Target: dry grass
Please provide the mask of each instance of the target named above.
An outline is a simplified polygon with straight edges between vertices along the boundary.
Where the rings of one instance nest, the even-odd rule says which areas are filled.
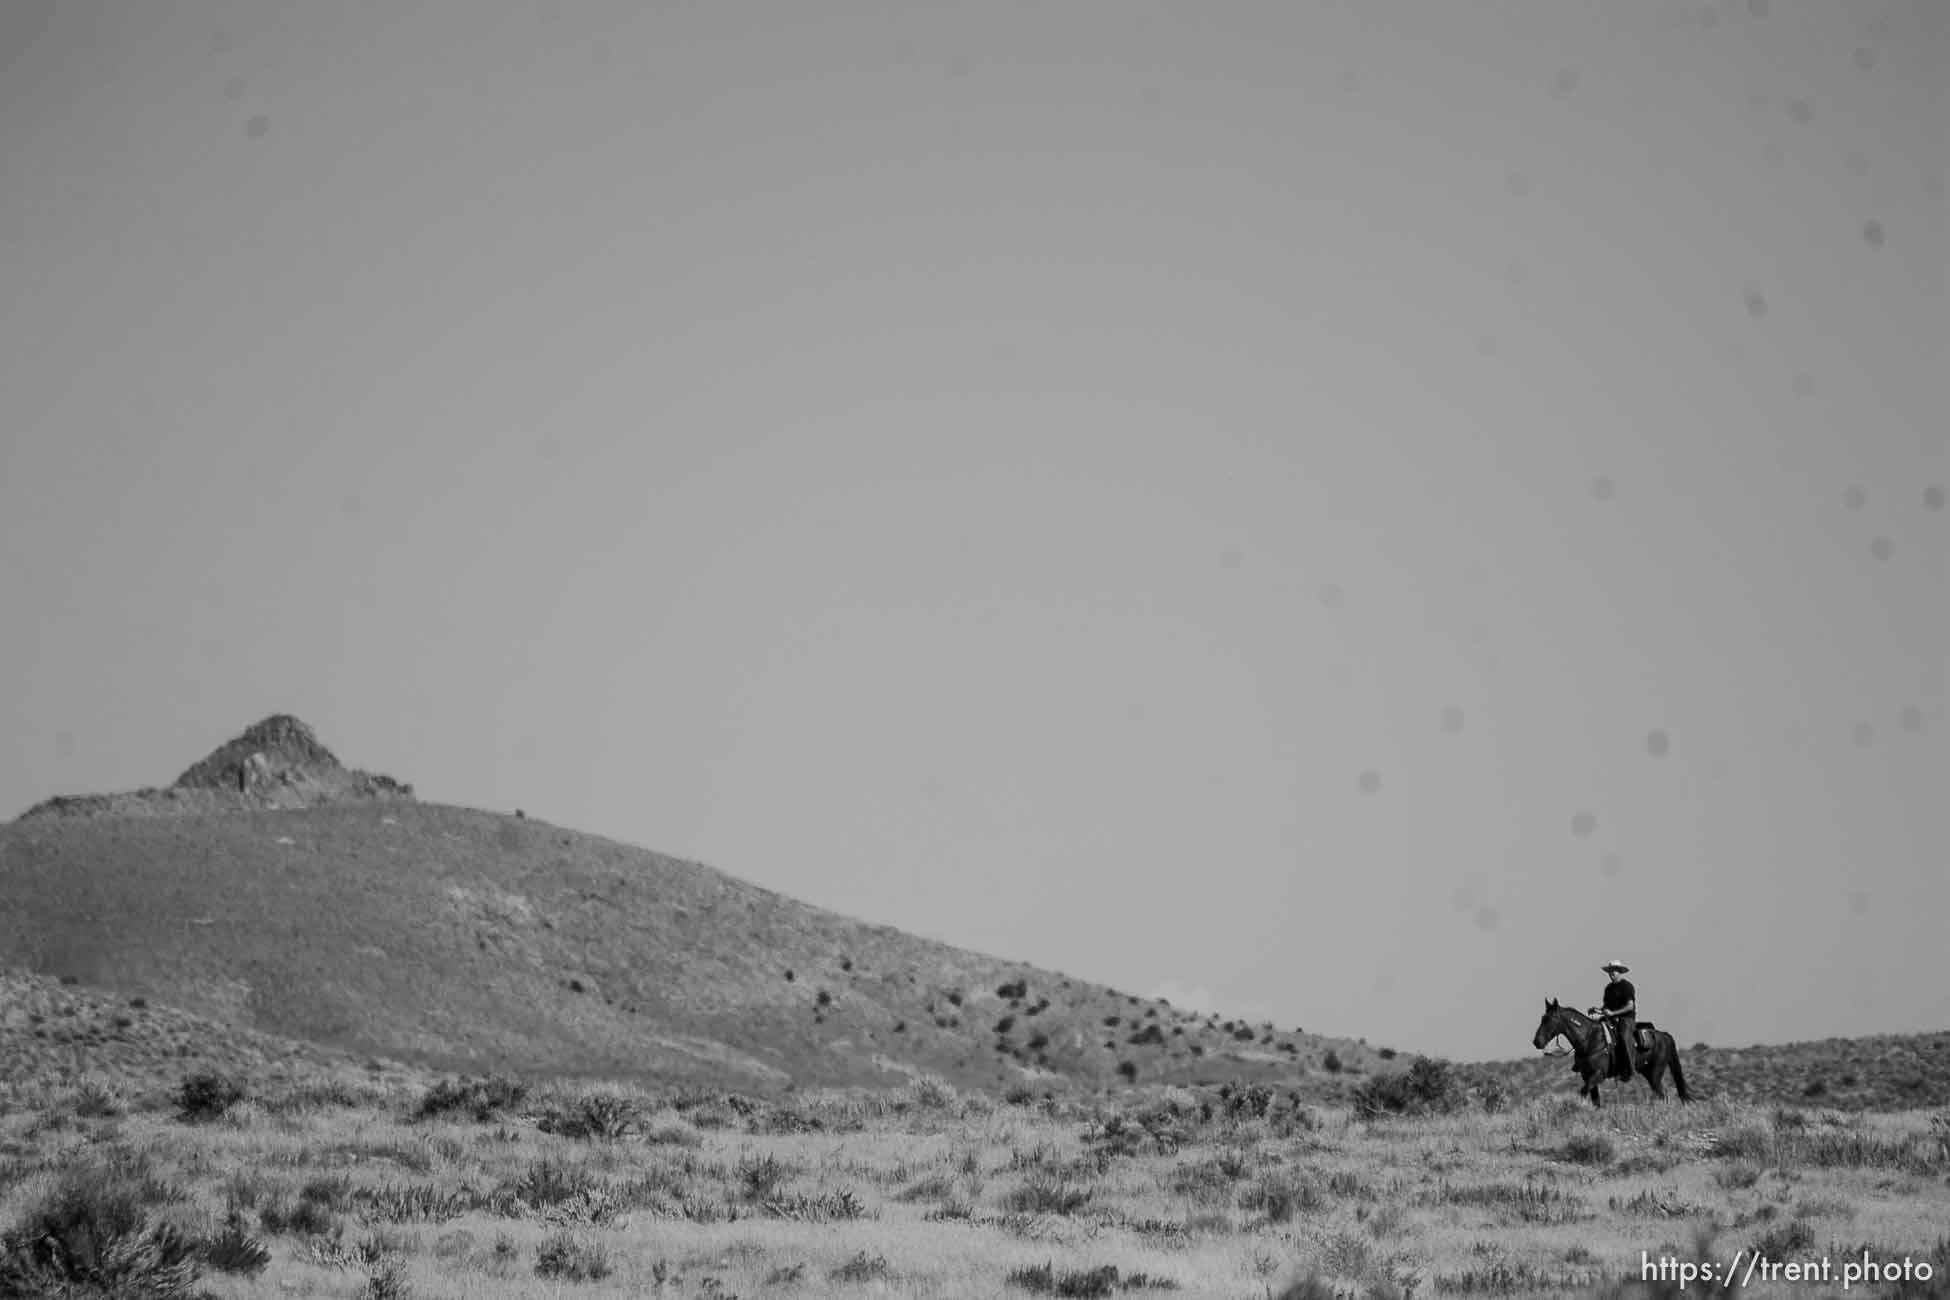
[[[1700,1263],[1748,1246],[1785,1258],[1913,1258],[1950,1268],[1950,1115],[1920,1111],[1874,1115],[1714,1101],[1686,1108],[1619,1105],[1600,1112],[1548,1097],[1504,1109],[1363,1120],[1350,1108],[1258,1106],[1190,1088],[1014,1107],[931,1080],[877,1094],[819,1090],[768,1101],[707,1090],[547,1084],[490,1091],[502,1105],[427,1108],[421,1085],[376,1085],[353,1097],[249,1082],[244,1099],[191,1123],[164,1091],[145,1097],[87,1079],[63,1086],[17,1087],[0,1097],[0,1233],[25,1225],[77,1171],[109,1169],[147,1218],[129,1230],[169,1231],[201,1268],[195,1285],[213,1296],[604,1296],[993,1295],[1372,1296],[1628,1294],[1644,1251]],[[1753,1297],[1812,1293],[1786,1283],[1742,1289]]]

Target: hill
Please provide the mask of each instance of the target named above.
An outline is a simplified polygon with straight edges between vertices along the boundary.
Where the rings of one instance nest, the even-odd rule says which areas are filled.
[[[423,803],[404,782],[345,768],[302,722],[282,714],[255,725],[188,768],[168,789],[48,800],[0,829],[0,968],[34,973],[82,1012],[29,1021],[17,1010],[0,1020],[0,1047],[19,1059],[80,1069],[92,1056],[144,1069],[169,1064],[143,1044],[163,1043],[183,1061],[285,1063],[284,1069],[415,1069],[705,1085],[764,1095],[796,1086],[894,1085],[928,1074],[965,1088],[1058,1092],[1159,1084],[1268,1083],[1307,1101],[1346,1101],[1367,1077],[1410,1064],[1390,1049],[1202,1014],[818,909],[708,867],[521,816]],[[1737,1049],[1683,1049],[1694,1095],[1865,1109],[1950,1105],[1950,1033]],[[1479,1094],[1571,1094],[1576,1084],[1565,1060],[1530,1056],[1459,1069]],[[158,1040],[130,1038],[165,1011],[184,1018]],[[1510,1036],[1520,1043],[1534,1026],[1519,1016]],[[129,1015],[131,997],[151,1007],[148,1018]]]
[[[425,1084],[427,1075],[397,1062],[358,1057],[313,1044],[267,1035],[155,1003],[142,996],[125,997],[19,971],[0,971],[0,1089],[32,1087],[83,1079],[134,1092],[169,1090],[186,1076],[212,1072],[249,1079],[267,1088],[315,1087],[336,1082],[394,1088]]]
[[[1274,1082],[1330,1098],[1381,1057],[1363,1044],[1198,1015],[1051,972],[930,941],[804,904],[711,868],[524,817],[423,803],[392,779],[347,773],[301,722],[269,718],[189,768],[170,790],[48,801],[0,830],[0,963],[180,1008],[216,1024],[444,1071],[492,1070],[708,1084],[764,1093],[795,1085],[899,1084],[924,1071],[961,1086],[1064,1088],[1231,1079]],[[246,781],[251,754],[268,756]]]

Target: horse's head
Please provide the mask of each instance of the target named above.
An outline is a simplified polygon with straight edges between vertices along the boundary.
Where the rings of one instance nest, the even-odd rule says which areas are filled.
[[[1544,1049],[1549,1042],[1560,1035],[1562,1031],[1559,1025],[1561,1009],[1555,997],[1546,1000],[1545,1009],[1533,1038],[1533,1046],[1539,1050]]]

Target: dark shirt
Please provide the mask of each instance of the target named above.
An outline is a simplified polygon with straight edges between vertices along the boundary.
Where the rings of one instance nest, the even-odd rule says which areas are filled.
[[[1635,989],[1628,979],[1621,979],[1607,983],[1605,987],[1601,1004],[1606,1011],[1615,1011],[1635,1002]]]

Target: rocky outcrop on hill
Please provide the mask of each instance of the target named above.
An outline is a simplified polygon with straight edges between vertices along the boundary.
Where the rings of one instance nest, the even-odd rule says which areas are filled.
[[[160,816],[230,811],[301,808],[341,802],[414,800],[413,787],[387,776],[344,767],[306,724],[292,715],[278,714],[256,723],[183,772],[172,786],[106,794],[53,797],[22,813],[20,821],[41,817]]]
[[[384,776],[346,769],[305,723],[295,717],[280,714],[263,719],[185,771],[174,783],[174,789],[234,791],[276,801],[289,793],[299,795],[305,803],[325,802],[328,798],[412,798],[411,787]]]

